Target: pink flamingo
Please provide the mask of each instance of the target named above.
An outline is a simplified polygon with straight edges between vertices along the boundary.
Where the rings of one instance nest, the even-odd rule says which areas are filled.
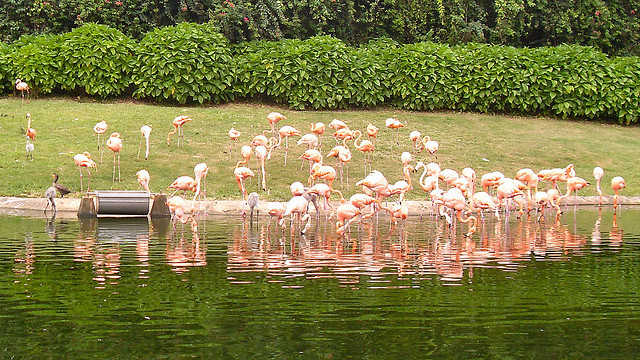
[[[310,187],[315,179],[321,179],[327,181],[328,185],[331,189],[336,177],[336,170],[332,167],[327,165],[323,165],[319,163],[317,163],[312,166],[312,170],[310,175],[308,179],[308,184]]]
[[[190,117],[182,115],[183,116],[177,116],[172,122],[173,130],[168,133],[167,140],[167,145],[170,145],[170,138],[172,135],[177,133],[178,139],[178,147],[180,147],[180,140],[182,140],[182,146],[184,146],[184,137],[183,126],[192,120]]]
[[[30,92],[30,88],[27,83],[23,81],[20,79],[16,79],[15,84],[16,90],[21,91],[21,96],[22,100],[21,104],[25,103],[24,102],[24,93],[25,91],[27,92],[27,96],[29,99]]]
[[[415,130],[410,132],[409,137],[413,144],[414,149],[417,153],[421,152],[424,147],[420,140],[421,140],[421,134],[419,131]]]
[[[311,172],[311,169],[314,163],[322,163],[322,155],[319,150],[313,149],[307,149],[300,157],[304,162],[304,160],[308,160],[310,165],[309,172]]]
[[[348,173],[348,167],[347,165],[350,161],[352,157],[351,151],[346,147],[341,145],[336,145],[325,157],[336,157],[340,164],[340,170],[341,184],[343,177],[343,171],[344,167],[347,167],[347,172],[346,179],[347,187],[349,182],[348,179],[349,178]]]
[[[99,153],[100,151],[100,162],[102,162],[102,156],[103,152],[102,143],[100,139],[101,135],[105,133],[108,127],[107,123],[105,121],[101,121],[101,122],[96,123],[93,129],[94,133],[97,135],[98,149]]]
[[[390,129],[395,129],[396,131],[396,144],[399,145],[399,130],[400,128],[406,126],[396,118],[387,118],[385,121],[385,126]]]
[[[266,182],[266,178],[265,161],[268,157],[268,153],[266,147],[260,145],[255,147],[255,150],[256,158],[259,162],[261,170],[261,179],[262,189],[263,191],[267,191]]]
[[[228,133],[229,139],[230,139],[229,146],[229,157],[231,157],[232,151],[232,147],[233,143],[238,141],[238,140],[241,135],[241,133],[237,130],[233,128],[231,128]]]
[[[360,137],[361,139],[362,133],[358,131],[358,136],[354,140],[354,147],[359,151],[363,152],[364,156],[364,172],[366,175],[367,169],[367,164],[371,165],[371,157],[375,148],[375,147],[371,141],[366,139],[359,142]]]
[[[352,222],[355,217],[361,214],[360,209],[359,209],[349,202],[345,202],[340,204],[336,210],[336,215],[337,219],[336,226],[336,233],[340,236],[344,235],[345,231],[349,228],[349,224]]]
[[[370,123],[369,123],[366,129],[367,134],[369,138],[375,146],[375,141],[376,141],[379,130],[377,127]]]
[[[286,203],[285,210],[279,222],[280,227],[284,226],[286,216],[291,216],[291,222],[293,223],[293,218],[294,216],[298,218],[298,220],[305,223],[305,225],[301,231],[302,235],[306,233],[311,224],[311,216],[307,213],[309,202],[304,196],[298,195],[299,196],[294,196]],[[292,223],[291,228],[293,232],[293,225]]]
[[[150,137],[150,134],[152,130],[151,126],[145,125],[143,125],[140,129],[142,137],[140,138],[137,156],[137,158],[139,158],[142,141],[143,137],[145,140],[145,160],[148,160],[150,147],[149,141]]]
[[[112,182],[115,182],[116,160],[116,156],[117,158],[118,180],[119,183],[121,181],[120,174],[120,152],[122,149],[122,141],[120,138],[120,134],[114,131],[110,136],[106,143],[107,147],[114,153],[114,164],[112,176]]]
[[[241,154],[242,160],[241,160],[237,162],[235,167],[237,168],[241,165],[248,165],[250,159],[252,154],[252,149],[251,147],[247,145],[243,145],[241,148],[240,152]]]
[[[136,173],[137,180],[139,184],[143,189],[149,193],[150,193],[149,182],[150,184],[150,175],[148,171],[144,169],[140,170]]]
[[[598,194],[599,198],[599,205],[603,204],[602,203],[602,199],[603,195],[600,184],[602,178],[604,174],[604,170],[600,167],[595,167],[593,170],[593,175],[596,181],[596,190]]]
[[[206,178],[208,174],[209,169],[206,163],[197,163],[194,168],[194,173],[196,184],[197,182],[196,191],[193,200],[195,201],[198,196],[202,193],[204,194],[204,198],[206,201]],[[202,192],[201,189],[205,189]],[[201,185],[204,184],[204,186]]]
[[[612,179],[611,183],[612,189],[614,192],[614,201],[613,206],[614,204],[614,209],[616,209],[618,205],[618,201],[619,191],[625,188],[626,184],[624,178],[617,176]]]
[[[179,176],[173,183],[168,186],[169,189],[173,189],[175,190],[171,197],[178,191],[182,190],[184,195],[186,195],[186,191],[190,191],[196,194],[198,189],[198,184],[196,180],[189,176]]]
[[[331,128],[335,131],[337,131],[343,128],[348,128],[347,124],[342,121],[335,119],[334,119],[330,122],[329,127]]]
[[[278,122],[282,120],[286,120],[286,117],[280,113],[276,112],[272,112],[267,115],[267,119],[270,125],[272,133],[275,137],[276,130],[275,132],[275,126]]]
[[[325,124],[322,122],[315,122],[317,123],[312,123],[310,127],[311,132],[317,136],[318,138],[318,148],[321,148],[321,136],[324,134],[325,130]]]
[[[243,200],[247,201],[247,194],[246,189],[244,186],[244,182],[247,178],[252,177],[256,176],[255,175],[252,170],[246,167],[236,167],[234,171],[234,175],[242,194],[243,198]]]
[[[422,140],[422,144],[424,149],[425,148],[427,152],[428,152],[437,159],[436,152],[437,152],[439,148],[439,144],[437,141],[431,140],[430,136],[425,136]]]
[[[97,170],[97,166],[95,162],[91,158],[90,153],[86,152],[81,154],[77,154],[73,157],[75,164],[79,167],[80,175],[80,190],[82,193],[82,177],[83,179],[82,169],[83,167],[87,169],[87,173],[89,178],[88,181],[87,192],[89,191],[91,175],[90,169],[93,168]]]

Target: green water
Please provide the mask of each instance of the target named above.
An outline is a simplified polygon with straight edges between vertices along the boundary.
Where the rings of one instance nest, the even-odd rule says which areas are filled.
[[[0,216],[0,358],[58,359],[113,358],[159,359],[204,358],[253,359],[452,359],[630,359],[640,357],[640,210],[624,208],[614,227],[612,210],[589,209],[566,213],[557,224],[551,219],[542,224],[512,217],[507,225],[491,217],[470,239],[464,238],[465,229],[452,230],[431,218],[415,219],[390,231],[388,222],[381,218],[378,225],[353,226],[349,238],[336,238],[333,226],[321,223],[306,237],[280,230],[263,219],[252,226],[227,217],[201,222],[195,235],[188,227],[174,231],[168,223],[139,220],[99,220],[83,223],[71,220]]]

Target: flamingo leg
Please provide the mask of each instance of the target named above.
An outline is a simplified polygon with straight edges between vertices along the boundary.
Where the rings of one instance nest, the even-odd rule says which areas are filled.
[[[142,138],[140,138],[139,143],[137,154],[137,157],[135,158],[139,159],[140,153],[142,142]]]
[[[112,179],[112,183],[115,183],[115,179],[116,165],[116,154],[114,151],[113,158],[113,164]]]
[[[118,151],[117,155],[117,159],[118,175],[118,182],[121,182],[121,177],[120,158],[120,154]]]
[[[80,192],[82,192],[83,185],[83,181],[82,180],[83,176],[81,167],[79,168],[80,176]]]
[[[90,184],[91,177],[91,173],[89,169],[87,169],[88,177],[88,181],[87,192],[89,192]]]

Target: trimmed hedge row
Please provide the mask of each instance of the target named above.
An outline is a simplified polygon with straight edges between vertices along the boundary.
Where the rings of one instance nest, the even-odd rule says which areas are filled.
[[[234,46],[209,26],[184,23],[177,26],[158,29],[149,33],[138,43],[115,30],[102,25],[89,24],[62,35],[25,36],[11,45],[0,44],[0,92],[9,92],[13,80],[19,76],[40,93],[84,93],[101,97],[132,95],[137,98],[183,103],[204,102],[222,103],[239,99],[260,99],[283,104],[295,109],[334,109],[391,105],[410,110],[438,110],[442,109],[548,115],[594,119],[614,119],[624,124],[636,123],[640,115],[640,57],[609,57],[593,48],[576,46],[528,49],[474,44],[454,47],[432,43],[400,45],[390,40],[378,40],[356,48],[330,37],[316,37],[305,40],[242,43]]]

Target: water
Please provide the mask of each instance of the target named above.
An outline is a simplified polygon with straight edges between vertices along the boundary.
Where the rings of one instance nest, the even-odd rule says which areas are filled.
[[[87,221],[0,216],[0,351],[0,358],[122,358],[371,359],[458,358],[462,359],[569,358],[627,359],[640,357],[640,209],[624,208],[614,222],[612,210],[587,209],[565,213],[557,224],[551,216],[543,223],[512,217],[507,225],[490,217],[469,240],[463,236],[467,229],[448,230],[444,223],[418,217],[390,231],[388,222],[381,218],[378,225],[353,226],[350,238],[336,238],[331,225],[321,224],[305,237],[278,230],[264,218],[252,227],[229,217],[200,222],[199,233],[193,234],[188,227],[174,232],[166,222],[102,219]]]

